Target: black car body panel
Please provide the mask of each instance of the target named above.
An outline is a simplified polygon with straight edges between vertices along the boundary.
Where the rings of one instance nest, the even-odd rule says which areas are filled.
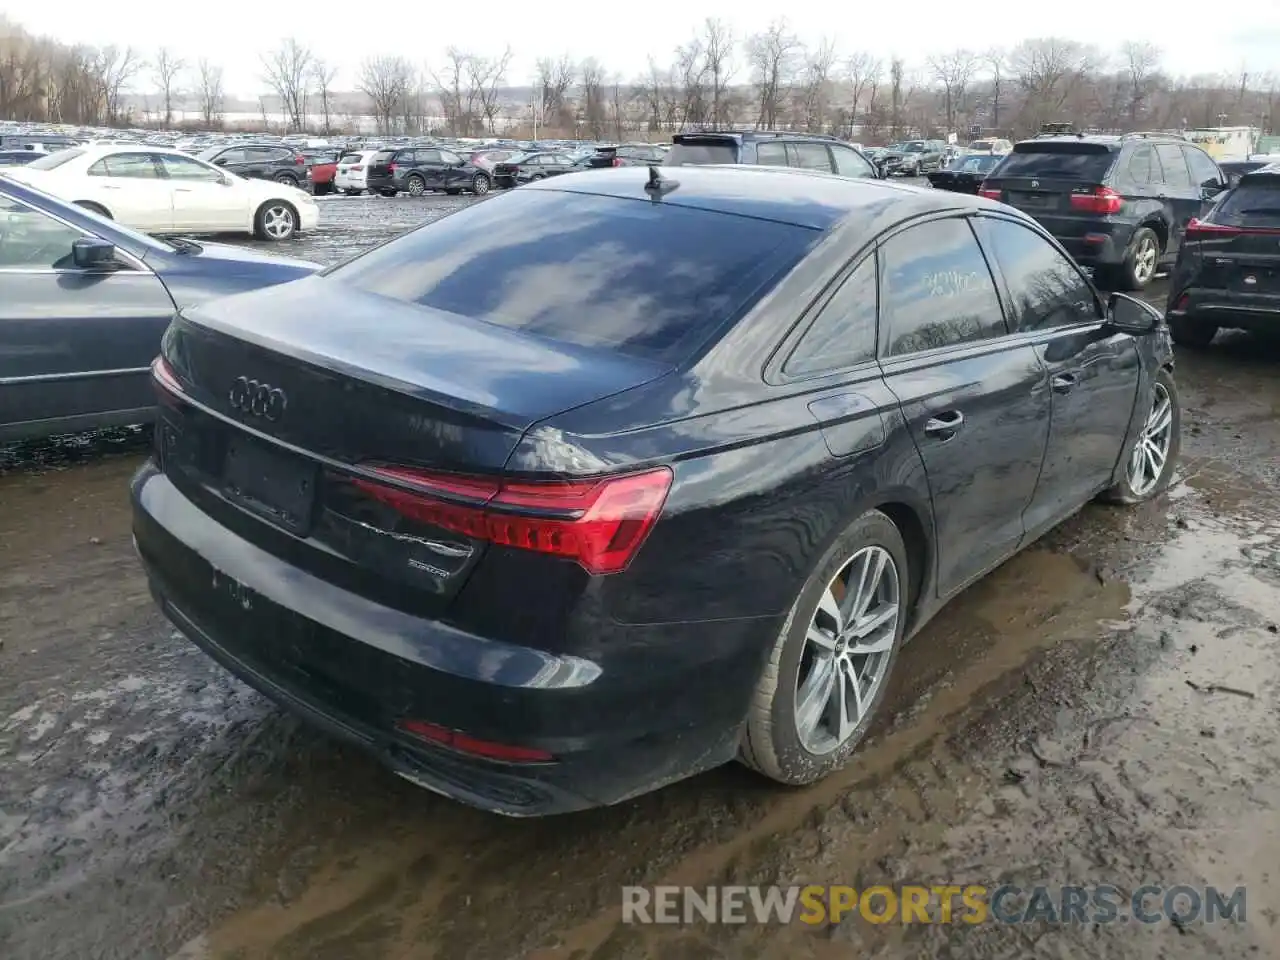
[[[3,243],[4,224],[0,228],[0,439],[12,440],[150,420],[155,412],[149,365],[176,310],[216,297],[297,279],[320,269],[314,263],[267,256],[256,251],[219,244],[163,243],[12,181],[0,178],[0,204],[18,210],[48,235],[50,244],[19,263],[13,247]],[[71,259],[71,243],[81,237],[113,243],[117,257],[110,270],[77,269]]]
[[[959,158],[954,166],[929,173],[927,177],[932,187],[949,191],[976,195],[989,172],[998,164],[1001,158],[995,155],[972,155]]]
[[[1226,185],[1226,179],[1209,156],[1191,143],[1170,137],[1128,135],[1124,137],[1042,136],[1018,144],[987,177],[983,195],[1006,202],[1034,217],[1084,266],[1111,267],[1123,264],[1135,232],[1142,226],[1153,230],[1160,245],[1162,261],[1170,262],[1176,255],[1187,221],[1202,214]]]
[[[579,171],[584,168],[568,154],[561,152],[533,152],[510,158],[495,164],[492,171],[496,186],[506,188]]]
[[[1032,221],[983,199],[799,171],[691,168],[667,173],[677,184],[655,198],[643,170],[600,170],[537,184],[442,219],[318,278],[193,310],[166,335],[156,456],[133,480],[134,536],[160,607],[194,642],[267,695],[372,751],[403,777],[463,801],[507,814],[535,815],[614,802],[731,759],[766,656],[816,559],[863,510],[885,510],[913,545],[913,632],[958,591],[1112,483],[1123,468],[1155,369],[1171,361],[1166,330],[1135,338],[1109,330],[1096,290]],[[968,264],[987,258],[990,339],[890,356],[889,325],[866,343],[871,355],[804,370],[792,364],[832,297],[832,280],[885,258],[932,256],[936,229],[967,244]],[[639,482],[668,484],[657,521],[623,568],[598,573],[558,552],[565,544],[519,531],[560,515],[533,491]],[[1028,281],[999,245],[998,232],[1011,229],[1075,291],[1049,326],[1023,330]],[[927,419],[961,403],[973,418],[957,441],[935,438]],[[240,457],[274,465],[256,494],[238,481]],[[654,330],[681,330],[696,317],[706,330],[659,349]],[[444,274],[404,268],[466,248]],[[307,316],[337,301],[341,322],[317,331]],[[429,481],[442,491],[430,507],[403,500]],[[750,270],[731,259],[710,288],[713,258],[751,254]],[[1065,402],[1051,378],[1079,377],[1079,392]],[[651,284],[645,309],[635,311],[637,285]],[[444,741],[415,736],[407,722],[426,726]]]
[[[380,150],[369,162],[366,181],[368,189],[387,195],[403,192],[418,194],[433,191],[456,193],[466,190],[485,192],[493,178],[490,171],[474,164],[453,151],[440,147],[420,146]],[[477,178],[484,182],[477,189]]]
[[[305,189],[310,186],[312,165],[303,152],[287,145],[267,143],[240,143],[208,149],[200,154],[199,158],[246,178],[272,180],[296,187]]]
[[[1280,331],[1280,164],[1274,164],[1243,173],[1235,186],[1228,190],[1204,217],[1192,225],[1170,278],[1168,314],[1171,323],[1182,321],[1200,322],[1219,328],[1234,328],[1273,333]]]

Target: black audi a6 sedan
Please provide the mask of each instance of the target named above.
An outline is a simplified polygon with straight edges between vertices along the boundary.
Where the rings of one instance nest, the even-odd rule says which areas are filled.
[[[310,279],[186,311],[168,330],[154,372],[163,422],[153,459],[132,481],[135,540],[160,606],[192,641],[266,695],[375,752],[400,775],[440,793],[504,814],[535,815],[613,803],[735,758],[785,784],[811,783],[844,764],[874,718],[901,645],[959,591],[1101,493],[1124,503],[1150,499],[1168,484],[1178,452],[1180,419],[1168,331],[1154,309],[1119,294],[1106,303],[1059,245],[1026,215],[979,197],[795,170],[737,166],[601,170],[545,181],[457,212]]]

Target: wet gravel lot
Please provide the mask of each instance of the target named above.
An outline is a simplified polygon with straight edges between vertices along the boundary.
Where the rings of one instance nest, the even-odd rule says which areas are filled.
[[[918,957],[1280,957],[1280,511],[1280,344],[1246,336],[1223,336],[1209,351],[1178,354],[1184,432],[1181,476],[1169,495],[1131,512],[1093,505],[957,599],[902,655],[888,714],[849,770],[809,790],[784,790],[731,766],[615,808],[545,821],[509,821],[469,810],[406,784],[359,754],[298,724],[229,676],[172,631],[153,608],[130,544],[125,484],[145,455],[140,430],[0,449],[0,958],[91,958],[392,958],[585,960]],[[621,884],[807,883],[1071,884],[1247,886],[1248,912],[1242,925],[872,925],[858,917],[822,928],[747,925],[635,927],[618,922]],[[329,263],[471,200],[362,198],[322,201],[323,228],[280,251]]]

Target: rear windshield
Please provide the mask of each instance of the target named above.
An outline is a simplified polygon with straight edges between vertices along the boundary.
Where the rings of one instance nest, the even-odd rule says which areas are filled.
[[[393,159],[396,156],[397,150],[383,150],[377,152],[372,159],[372,162],[377,163],[385,163]]]
[[[974,155],[963,158],[957,170],[967,172],[979,172],[992,169],[999,162],[1000,158],[993,155]]]
[[[1029,149],[1019,144],[1013,153],[1007,155],[993,176],[1002,177],[1056,177],[1097,182],[1105,177],[1112,163],[1114,155],[1109,150],[1086,149],[1073,145],[1056,145],[1034,145]]]
[[[1245,225],[1257,225],[1276,226],[1280,219],[1280,175],[1263,181],[1259,178],[1244,182],[1228,192],[1217,207],[1213,219],[1217,222]]]
[[[723,140],[682,141],[674,144],[663,160],[663,165],[670,166],[712,164],[733,164],[737,162],[738,150],[736,142]]]
[[[27,165],[27,169],[46,170],[52,170],[78,157],[84,155],[85,151],[81,149],[68,149],[40,157]]]
[[[763,294],[780,271],[794,264],[818,234],[805,228],[656,203],[542,190],[518,190],[449,215],[327,272],[328,276],[371,293],[435,308],[552,339],[670,363],[679,363]]]

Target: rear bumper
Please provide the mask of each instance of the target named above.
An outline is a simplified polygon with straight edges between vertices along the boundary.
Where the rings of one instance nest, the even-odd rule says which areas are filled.
[[[467,633],[450,625],[397,611],[323,581],[244,540],[201,511],[151,463],[133,479],[134,540],[158,605],[187,637],[251,686],[304,718],[372,752],[396,773],[428,789],[482,809],[515,816],[546,815],[614,803],[733,759],[763,653],[780,624],[771,619],[635,626],[612,624],[595,660],[546,652]],[[395,728],[396,719],[417,719],[493,742],[547,750],[555,762],[514,764],[480,758],[406,736]],[[698,664],[689,651],[732,651]],[[661,647],[685,651],[681,657],[662,658]]]
[[[401,185],[395,182],[395,175],[375,175],[369,174],[366,178],[367,188],[373,190],[402,189]]]
[[[1169,320],[1182,319],[1212,322],[1220,327],[1256,331],[1280,331],[1280,295],[1250,294],[1206,288],[1189,288],[1178,295],[1179,308],[1166,311]]]
[[[1068,253],[1080,264],[1086,266],[1117,265],[1123,262],[1134,229],[1134,225],[1097,220],[1090,220],[1050,216],[1037,216],[1034,211],[1023,210],[1038,222],[1061,243]]]

